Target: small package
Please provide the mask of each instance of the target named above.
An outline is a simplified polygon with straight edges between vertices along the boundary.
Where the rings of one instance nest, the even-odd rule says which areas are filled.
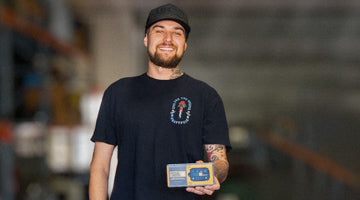
[[[194,163],[172,164],[168,164],[167,167],[167,179],[168,187],[187,187],[200,186],[213,185],[214,183],[214,168],[213,163],[209,162],[210,163]]]

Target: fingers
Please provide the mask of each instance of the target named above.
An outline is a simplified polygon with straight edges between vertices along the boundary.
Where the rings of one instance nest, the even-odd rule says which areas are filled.
[[[187,190],[186,191],[194,193],[199,195],[203,195],[207,194],[208,195],[212,195],[214,192],[214,190],[208,189],[204,187],[189,187],[185,189]]]
[[[199,190],[194,187],[187,187],[186,190],[187,192],[191,192],[199,195],[204,195],[205,193]]]
[[[216,177],[215,178],[215,184],[213,185],[203,187],[207,190],[216,191],[214,190],[219,190],[220,188],[220,184]]]
[[[206,186],[188,187],[187,186],[186,191],[194,193],[200,195],[212,195],[214,192],[215,191],[220,189],[220,185],[219,182],[215,176],[215,184],[210,186]],[[198,163],[205,163],[201,160],[199,160],[195,162]]]
[[[212,195],[214,192],[215,191],[220,189],[220,185],[216,177],[215,178],[215,183],[214,185],[201,187],[200,186],[196,187],[188,187],[187,186],[186,191],[194,193],[199,195],[203,195],[207,194],[208,195]]]

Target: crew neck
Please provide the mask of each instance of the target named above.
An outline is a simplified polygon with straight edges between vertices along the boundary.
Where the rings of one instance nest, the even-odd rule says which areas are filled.
[[[158,82],[174,82],[184,79],[187,75],[186,73],[182,73],[184,74],[174,79],[162,80],[164,79],[157,79],[152,77],[147,74],[147,73],[146,71],[143,75],[146,79],[151,81]]]

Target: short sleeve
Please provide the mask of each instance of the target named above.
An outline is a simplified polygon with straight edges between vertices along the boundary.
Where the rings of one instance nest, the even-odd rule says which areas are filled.
[[[112,91],[110,87],[104,92],[104,93],[101,104],[96,123],[94,132],[92,138],[91,136],[91,141],[96,142],[102,142],[113,145],[117,145],[117,140],[114,122],[114,101],[112,98]]]
[[[228,152],[231,150],[231,146],[229,138],[229,134],[224,107],[223,103],[220,97],[215,90],[210,90],[209,94],[206,98],[207,100],[204,106],[205,111],[204,113],[203,136],[203,144],[222,144],[226,146]]]

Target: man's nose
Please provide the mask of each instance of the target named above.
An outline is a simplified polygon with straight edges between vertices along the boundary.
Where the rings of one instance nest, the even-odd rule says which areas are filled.
[[[169,42],[172,41],[172,34],[169,32],[165,32],[165,36],[164,37],[165,41]]]

